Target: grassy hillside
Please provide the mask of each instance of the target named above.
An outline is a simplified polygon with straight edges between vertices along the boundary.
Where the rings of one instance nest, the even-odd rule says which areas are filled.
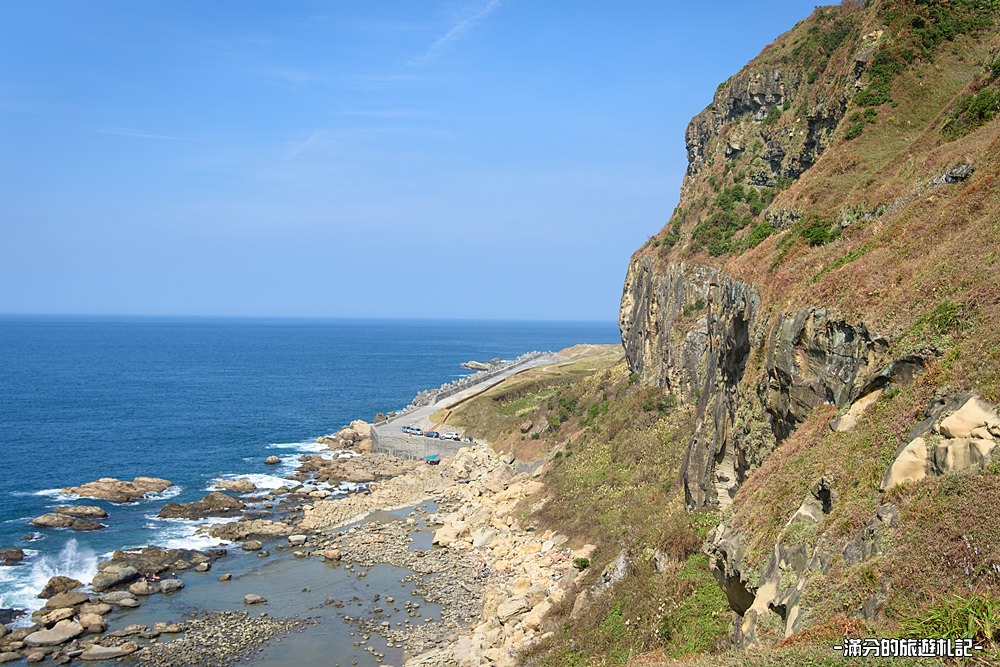
[[[844,637],[971,637],[989,647],[973,664],[1000,664],[1000,459],[977,471],[944,474],[882,490],[883,476],[933,401],[973,394],[995,404],[1000,402],[1000,137],[1000,2],[993,0],[872,0],[819,8],[717,89],[714,100],[687,129],[689,168],[676,209],[667,224],[635,254],[643,260],[628,298],[647,304],[642,321],[628,322],[645,359],[675,366],[668,370],[628,367],[612,358],[508,382],[455,413],[473,430],[524,458],[545,457],[546,500],[524,509],[524,519],[598,546],[578,593],[561,604],[548,625],[553,634],[522,662],[540,665],[801,665],[882,664],[886,661],[844,658],[831,648]],[[751,441],[774,426],[760,405],[774,376],[770,327],[788,314],[816,307],[871,334],[885,360],[918,359],[920,369],[911,377],[891,379],[851,431],[834,432],[829,423],[848,409],[820,400],[792,428],[736,461],[739,480],[723,479],[735,495],[691,513],[680,476],[693,447],[692,433],[711,425],[722,439]],[[691,267],[708,267],[741,283],[756,324],[744,323],[743,340],[717,340],[720,312],[707,303],[730,287],[703,271],[696,277],[705,290],[675,297]],[[720,583],[753,599],[766,574],[797,601],[756,610],[723,594]],[[725,537],[723,552],[742,579],[723,582],[713,549]],[[823,492],[825,505],[813,522],[793,519]],[[708,362],[718,350],[735,355],[721,371]],[[795,364],[820,363],[800,348]],[[618,565],[621,580],[601,586]],[[705,372],[703,383],[681,382]]]

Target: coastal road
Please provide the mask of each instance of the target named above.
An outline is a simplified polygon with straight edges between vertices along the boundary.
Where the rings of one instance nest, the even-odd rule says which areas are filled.
[[[402,432],[403,425],[411,425],[419,427],[426,431],[431,429],[437,425],[431,419],[431,415],[440,409],[453,407],[458,404],[489,389],[508,377],[532,368],[558,363],[562,358],[556,353],[549,353],[509,368],[495,376],[474,385],[434,404],[422,407],[398,416],[377,427],[379,434],[397,438],[423,438],[423,436],[413,436]]]

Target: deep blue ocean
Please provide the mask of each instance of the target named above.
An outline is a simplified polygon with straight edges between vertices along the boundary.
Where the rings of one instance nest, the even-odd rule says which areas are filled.
[[[21,547],[29,556],[22,565],[0,568],[0,607],[39,607],[36,593],[53,573],[65,574],[89,581],[98,559],[116,548],[155,544],[173,546],[201,546],[189,523],[158,520],[156,513],[167,499],[187,502],[199,499],[218,479],[249,476],[263,488],[281,485],[280,476],[293,471],[298,454],[316,450],[315,437],[334,432],[354,419],[371,420],[376,412],[402,409],[417,392],[468,374],[459,364],[470,359],[513,358],[530,350],[555,351],[577,343],[617,343],[620,337],[614,322],[577,322],[143,318],[0,316],[0,529],[0,548]],[[101,505],[110,512],[104,531],[84,532],[34,528],[29,520],[69,501],[56,490],[104,477],[131,479],[139,475],[169,478],[176,486],[159,497],[124,506],[84,498],[76,504]],[[262,464],[269,454],[279,454],[285,463],[276,470]]]

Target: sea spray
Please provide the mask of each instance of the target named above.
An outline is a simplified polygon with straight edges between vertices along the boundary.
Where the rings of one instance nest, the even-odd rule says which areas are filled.
[[[2,569],[3,578],[0,582],[0,608],[26,609],[30,612],[41,608],[45,602],[36,596],[54,575],[64,575],[88,585],[97,572],[98,555],[92,550],[78,543],[76,539],[70,538],[58,553],[37,555],[29,553],[29,559],[20,565]],[[25,616],[21,619],[24,624],[30,624],[30,616]]]

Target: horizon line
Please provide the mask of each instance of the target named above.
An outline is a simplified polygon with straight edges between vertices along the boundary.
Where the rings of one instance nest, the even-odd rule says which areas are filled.
[[[548,322],[617,324],[617,319],[560,318],[492,317],[414,317],[371,315],[344,316],[340,315],[297,315],[197,314],[73,313],[64,313],[0,312],[0,319],[23,318],[48,319],[90,319],[125,320],[129,319],[142,320],[290,320],[316,321],[320,320],[333,321],[337,320],[358,321],[467,322]]]

